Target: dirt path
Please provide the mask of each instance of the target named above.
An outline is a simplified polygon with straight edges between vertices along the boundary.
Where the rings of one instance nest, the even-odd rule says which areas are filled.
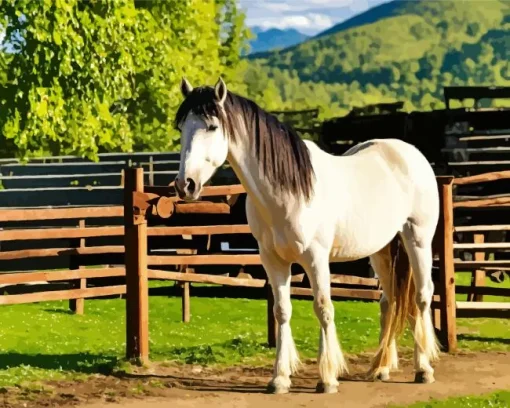
[[[349,363],[352,374],[348,378],[341,380],[338,394],[332,395],[315,394],[314,390],[318,377],[316,364],[307,364],[299,375],[293,379],[293,389],[289,395],[265,395],[265,386],[270,377],[271,369],[237,368],[225,371],[219,371],[207,369],[202,371],[192,368],[162,367],[152,368],[150,373],[139,373],[128,378],[98,377],[83,383],[59,383],[57,395],[45,397],[41,395],[27,404],[13,401],[8,407],[73,406],[78,405],[82,408],[111,408],[121,406],[128,408],[148,408],[171,407],[244,408],[251,407],[278,408],[284,406],[315,408],[344,406],[356,408],[383,407],[389,403],[404,404],[436,398],[484,393],[504,389],[510,389],[510,353],[471,353],[452,356],[444,355],[436,365],[436,383],[430,385],[414,384],[411,364],[408,360],[402,363],[402,371],[394,374],[390,383],[364,381],[360,376],[368,368],[368,358],[359,357]]]

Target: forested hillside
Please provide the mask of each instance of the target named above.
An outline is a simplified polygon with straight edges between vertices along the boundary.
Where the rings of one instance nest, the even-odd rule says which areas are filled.
[[[259,27],[252,27],[251,32],[256,37],[250,40],[250,53],[256,53],[271,50],[285,48],[302,42],[308,38],[308,36],[294,29],[284,29],[284,30],[275,28],[264,30]]]
[[[400,1],[382,5],[328,30],[327,32],[301,44],[284,50],[255,55],[251,58],[250,71],[257,74],[258,87],[253,84],[250,88],[256,97],[265,99],[267,104],[281,104],[288,107],[324,106],[326,115],[344,112],[352,106],[359,106],[369,103],[404,100],[406,109],[430,109],[443,107],[442,88],[448,85],[510,85],[510,2],[493,0],[481,1]],[[273,99],[275,93],[264,89],[263,83],[268,81],[270,77],[269,86],[276,85],[281,92],[282,100],[272,101],[263,94],[267,91]]]

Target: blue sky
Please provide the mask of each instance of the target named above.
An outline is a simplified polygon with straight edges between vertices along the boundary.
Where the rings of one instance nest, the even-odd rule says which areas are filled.
[[[374,6],[389,0],[240,0],[241,7],[245,10],[247,17],[246,22],[248,26],[259,26],[265,29],[272,28],[278,28],[283,29],[294,28],[306,34],[313,35],[366,10]]]

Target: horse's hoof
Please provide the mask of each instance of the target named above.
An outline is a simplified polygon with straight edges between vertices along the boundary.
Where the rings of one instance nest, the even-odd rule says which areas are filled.
[[[433,373],[429,372],[417,372],[415,375],[415,383],[426,384],[431,384],[435,382],[434,378]]]
[[[267,386],[267,392],[270,394],[284,394],[289,393],[289,387],[285,387],[277,385],[272,382],[270,382]]]
[[[336,384],[325,384],[321,381],[317,382],[316,391],[318,393],[330,394],[337,393],[338,391],[338,385]]]
[[[390,376],[388,372],[380,372],[375,378],[376,380],[381,381],[388,381],[390,380]]]

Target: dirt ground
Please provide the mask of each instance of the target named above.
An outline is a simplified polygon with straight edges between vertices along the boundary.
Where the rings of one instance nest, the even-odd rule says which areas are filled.
[[[456,355],[443,355],[435,365],[436,373],[436,383],[429,385],[411,383],[414,377],[410,360],[401,361],[401,372],[394,373],[391,382],[386,383],[365,381],[362,376],[368,367],[369,356],[359,356],[349,360],[351,375],[341,380],[338,394],[330,395],[314,393],[318,375],[317,365],[312,361],[306,362],[299,375],[293,377],[293,387],[289,395],[269,395],[265,393],[265,387],[271,375],[271,369],[239,367],[220,371],[207,368],[183,366],[152,366],[140,373],[118,376],[95,376],[83,382],[63,382],[48,384],[50,388],[45,391],[9,390],[0,395],[0,406],[12,408],[49,407],[112,408],[120,406],[128,408],[155,408],[171,406],[176,408],[197,407],[215,408],[219,407],[236,408],[258,407],[271,408],[286,406],[314,408],[323,407],[384,407],[389,403],[404,404],[436,398],[442,399],[451,396],[478,394],[504,389],[510,389],[510,353],[460,353]]]

